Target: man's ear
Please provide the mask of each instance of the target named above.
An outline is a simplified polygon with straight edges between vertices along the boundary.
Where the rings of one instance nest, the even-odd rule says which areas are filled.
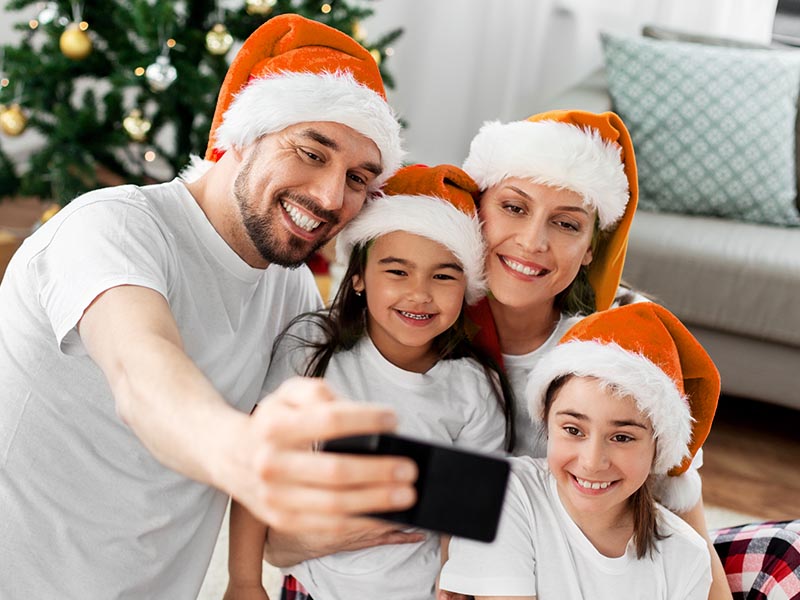
[[[353,274],[351,281],[354,291],[359,292],[363,292],[365,289],[365,284],[362,276],[358,274]]]

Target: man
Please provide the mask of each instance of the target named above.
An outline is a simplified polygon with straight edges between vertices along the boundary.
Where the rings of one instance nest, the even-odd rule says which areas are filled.
[[[259,398],[274,339],[295,314],[318,307],[320,299],[307,268],[293,269],[356,214],[365,200],[401,163],[399,126],[387,104],[377,67],[367,51],[342,33],[296,16],[281,16],[268,21],[247,40],[231,66],[220,94],[206,160],[182,180],[141,188],[130,186],[94,191],[74,201],[27,240],[11,262],[0,291],[0,598],[196,598],[230,494],[260,518],[278,529],[332,533],[352,527],[352,514],[408,507],[413,501],[414,464],[394,458],[345,458],[310,452],[313,440],[393,429],[393,414],[337,400],[322,382],[291,380],[249,415]]]

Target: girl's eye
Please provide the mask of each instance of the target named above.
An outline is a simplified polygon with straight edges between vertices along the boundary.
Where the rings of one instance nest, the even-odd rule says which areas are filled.
[[[453,276],[448,274],[442,273],[440,274],[436,274],[432,277],[437,280],[454,280],[457,278]]]
[[[384,272],[394,275],[399,276],[405,276],[406,272],[402,270],[398,269],[388,269]]]
[[[581,431],[577,428],[573,426],[566,426],[562,429],[572,436],[576,436],[581,435]]]
[[[505,211],[514,214],[524,214],[524,208],[516,204],[508,203],[504,203],[502,206]]]
[[[634,440],[634,438],[633,437],[626,434],[617,434],[612,437],[613,441],[622,443],[626,443]]]

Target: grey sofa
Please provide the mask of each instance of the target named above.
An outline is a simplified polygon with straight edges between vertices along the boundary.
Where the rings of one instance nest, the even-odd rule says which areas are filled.
[[[634,219],[623,278],[633,287],[650,295],[681,318],[709,352],[721,372],[723,393],[775,403],[800,410],[800,228],[790,228],[679,214],[646,212],[639,210]],[[612,109],[604,72],[600,70],[549,103],[546,109],[564,108],[602,111]]]

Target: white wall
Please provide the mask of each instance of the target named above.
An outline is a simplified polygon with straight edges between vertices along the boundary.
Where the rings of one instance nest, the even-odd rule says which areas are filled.
[[[644,23],[655,23],[680,29],[765,42],[770,36],[777,0],[377,0],[370,3],[376,14],[364,24],[370,39],[401,25],[406,33],[397,41],[389,67],[396,79],[397,89],[390,93],[390,101],[410,125],[406,133],[409,160],[431,164],[446,162],[461,164],[471,139],[485,120],[519,120],[542,109],[548,100],[602,64],[602,55],[597,35],[600,29],[635,35]],[[20,35],[11,29],[12,22],[27,20],[28,14],[0,12],[0,42],[14,41]],[[18,139],[0,135],[0,146],[12,155],[24,155],[23,149],[34,143],[34,135],[26,133]]]
[[[406,136],[410,160],[432,164],[447,162],[461,164],[472,138],[484,121],[498,119],[504,121],[522,119],[549,106],[547,101],[603,64],[598,34],[600,29],[635,36],[646,22],[694,32],[766,42],[770,39],[777,0],[379,0],[373,4],[376,13],[366,25],[372,36],[400,25],[406,32],[397,42],[389,67],[398,84],[389,99],[409,124]]]

